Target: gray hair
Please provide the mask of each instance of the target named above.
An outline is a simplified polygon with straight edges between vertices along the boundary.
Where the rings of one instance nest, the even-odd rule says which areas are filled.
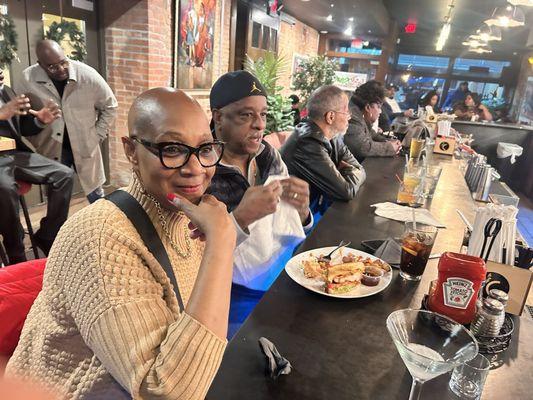
[[[308,101],[307,106],[309,118],[312,120],[321,120],[328,111],[338,111],[343,104],[343,101],[346,95],[343,90],[336,86],[332,85],[325,85],[315,90],[311,95]]]

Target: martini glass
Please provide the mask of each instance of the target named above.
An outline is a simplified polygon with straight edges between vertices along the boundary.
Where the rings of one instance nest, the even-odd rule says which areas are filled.
[[[413,379],[409,400],[417,400],[420,395],[423,383],[449,371],[475,357],[478,352],[478,345],[472,334],[460,324],[444,316],[430,311],[406,309],[395,311],[389,315],[386,322],[387,328],[401,357]]]

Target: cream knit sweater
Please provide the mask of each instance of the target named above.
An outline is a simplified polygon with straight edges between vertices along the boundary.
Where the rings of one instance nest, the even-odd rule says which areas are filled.
[[[51,250],[44,276],[43,289],[37,298],[27,318],[18,347],[8,364],[6,373],[34,380],[64,399],[203,399],[220,364],[226,343],[187,313],[180,314],[177,301],[169,281],[163,269],[147,249],[129,219],[112,203],[106,200],[100,200],[72,216],[63,226]],[[184,260],[175,252],[161,229],[155,207],[143,194],[140,184],[134,179],[128,190],[140,203],[153,221],[170,258],[184,303],[187,304],[196,279],[203,252],[203,243],[191,241],[192,250],[190,258]],[[187,218],[176,213],[165,213],[174,242],[185,250],[184,234],[188,234]]]

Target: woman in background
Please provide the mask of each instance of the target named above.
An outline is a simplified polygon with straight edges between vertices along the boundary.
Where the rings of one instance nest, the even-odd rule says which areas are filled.
[[[493,117],[487,107],[482,104],[481,103],[478,93],[469,92],[466,96],[465,101],[454,104],[453,111],[456,116],[458,120],[475,121],[492,121]]]

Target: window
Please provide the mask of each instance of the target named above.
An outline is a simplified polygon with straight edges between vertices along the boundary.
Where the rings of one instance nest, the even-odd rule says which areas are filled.
[[[263,29],[262,34],[262,38],[261,49],[268,50],[269,50],[270,29],[268,26],[263,25],[262,28]]]
[[[395,76],[394,82],[400,89],[396,94],[396,100],[399,102],[402,109],[407,109],[411,108],[416,110],[418,107],[418,103],[426,93],[432,90],[436,90],[440,98],[442,95],[442,90],[444,85],[445,79],[426,76],[412,76],[409,74],[404,73]],[[439,103],[441,103],[443,99],[439,98]]]
[[[252,33],[252,41],[251,46],[256,48],[260,48],[259,43],[261,31],[261,24],[257,23],[258,22],[253,22]]]
[[[400,54],[398,60],[398,69],[402,69],[416,71],[420,71],[436,73],[446,73],[449,65],[450,59],[446,57],[428,56],[405,54]]]
[[[476,76],[499,78],[501,75],[504,68],[512,64],[508,61],[488,60],[478,59],[457,58],[454,63],[453,72],[455,75]]]
[[[276,52],[277,50],[277,32],[275,29],[271,29],[270,32],[271,36],[270,37],[270,51],[272,52]]]

